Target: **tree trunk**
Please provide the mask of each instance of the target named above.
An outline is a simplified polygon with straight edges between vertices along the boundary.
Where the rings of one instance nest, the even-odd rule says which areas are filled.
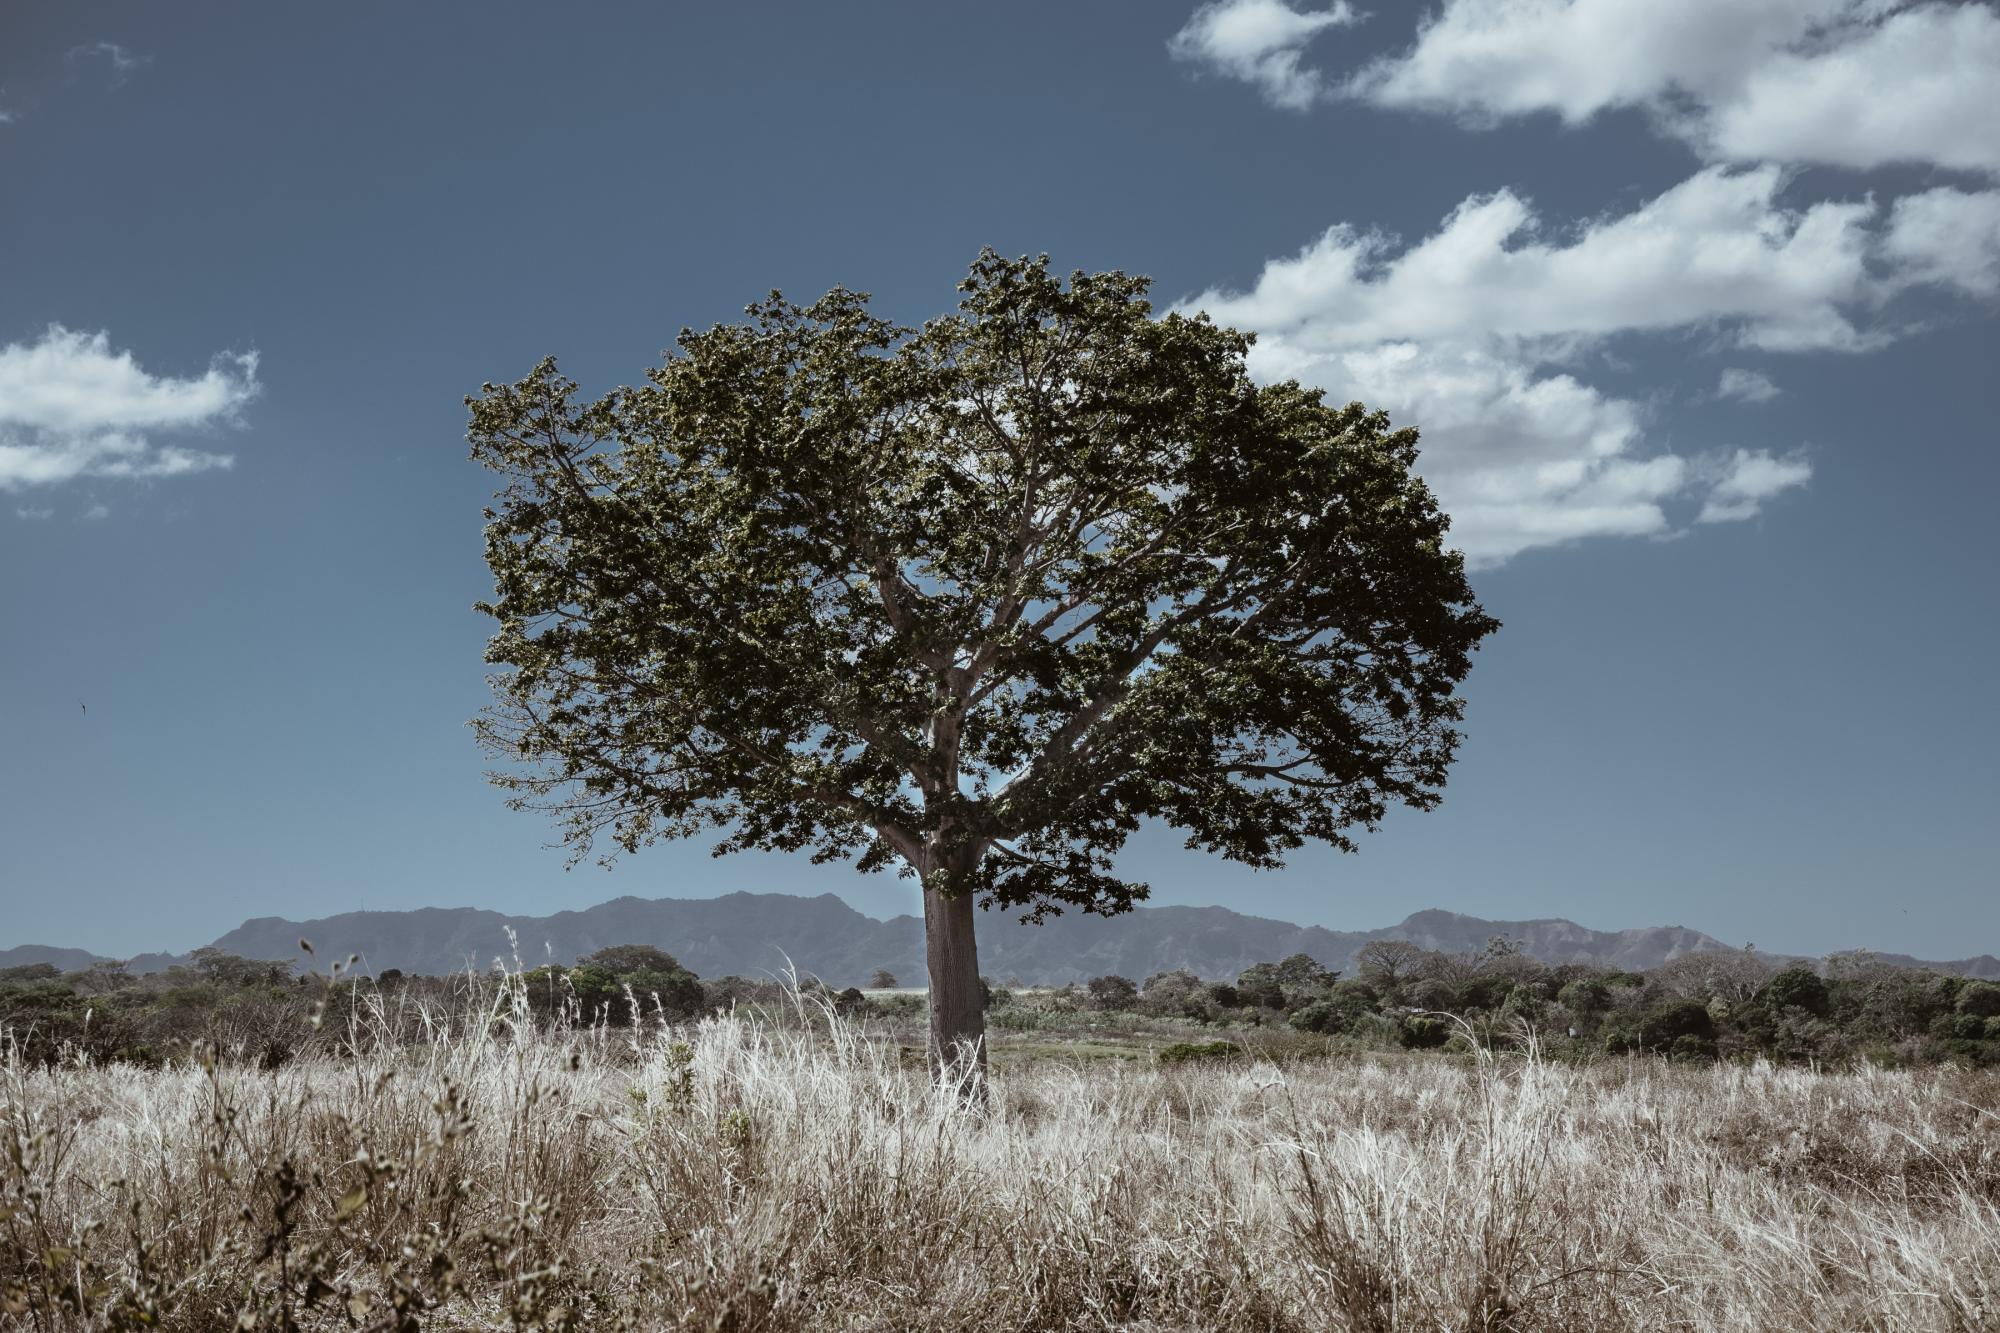
[[[948,897],[927,883],[924,894],[930,1017],[930,1058],[933,1071],[941,1078],[962,1077],[975,1095],[983,1091],[986,1062],[983,991],[978,967],[975,928],[976,903],[970,892]]]

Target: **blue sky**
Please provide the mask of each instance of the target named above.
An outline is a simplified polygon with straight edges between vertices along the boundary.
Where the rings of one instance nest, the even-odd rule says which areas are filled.
[[[822,6],[15,6],[0,24],[0,946],[35,941],[120,953],[198,945],[246,917],[454,903],[543,912],[629,895],[830,890],[879,915],[912,906],[908,884],[780,858],[713,859],[687,843],[567,874],[546,825],[503,809],[464,722],[483,704],[480,511],[491,485],[465,455],[463,395],[552,353],[590,389],[636,380],[681,327],[729,319],[773,286],[806,298],[842,282],[909,322],[943,310],[979,246],[1152,274],[1161,303],[1200,306],[1261,335],[1255,369],[1382,405],[1425,432],[1424,469],[1453,513],[1484,603],[1505,622],[1470,681],[1469,739],[1440,812],[1396,817],[1356,855],[1302,854],[1286,872],[1251,874],[1142,835],[1125,861],[1163,903],[1204,903],[1344,927],[1383,925],[1427,905],[1498,917],[1565,915],[1601,927],[1682,923],[1775,950],[1875,947],[1949,958],[2000,947],[2000,901],[1985,832],[1996,802],[1995,361],[2000,261],[2000,16],[1993,7],[1824,0],[1446,0],[1425,10],[1225,5]]]

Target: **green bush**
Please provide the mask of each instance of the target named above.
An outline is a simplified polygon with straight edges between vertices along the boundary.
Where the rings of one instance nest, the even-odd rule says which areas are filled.
[[[1444,1019],[1426,1015],[1411,1015],[1403,1019],[1400,1028],[1402,1045],[1412,1049],[1433,1049],[1445,1045],[1452,1034],[1452,1025]]]
[[[1676,1062],[1691,1063],[1712,1063],[1716,1056],[1716,1043],[1712,1037],[1689,1034],[1684,1034],[1675,1038],[1668,1050],[1669,1057]]]
[[[1175,1064],[1236,1058],[1244,1054],[1241,1047],[1231,1042],[1218,1040],[1206,1042],[1177,1042],[1162,1048],[1156,1056],[1161,1063]]]
[[[567,969],[550,965],[526,975],[529,1003],[542,1012],[555,1013],[574,1003],[576,1015],[586,1023],[606,1022],[613,1026],[629,1026],[637,1018],[658,1015],[676,1023],[697,1016],[707,1008],[707,996],[698,978],[671,955],[651,946],[627,945],[598,950]]]
[[[1281,1010],[1285,1007],[1285,992],[1275,964],[1261,963],[1244,970],[1235,981],[1240,1000],[1246,1005]]]
[[[1671,1050],[1683,1036],[1708,1042],[1713,1051],[1714,1022],[1705,1005],[1694,999],[1668,1000],[1655,1005],[1640,1017],[1638,1025],[1638,1040],[1648,1050]]]
[[[1780,1009],[1795,1007],[1816,1015],[1825,1015],[1829,1006],[1829,992],[1825,981],[1812,969],[1803,965],[1794,965],[1778,973],[1765,988],[1763,995],[1767,1002]]]
[[[1991,982],[1974,980],[1967,982],[1959,988],[1954,1006],[1961,1014],[1974,1015],[1983,1018],[2000,1017],[2000,986]]]
[[[1611,990],[1600,978],[1580,978],[1565,984],[1557,994],[1557,1001],[1572,1012],[1582,1016],[1593,1016],[1605,1012],[1611,1004]]]
[[[1084,985],[1094,1007],[1104,1011],[1128,1010],[1134,1007],[1138,997],[1138,987],[1133,981],[1123,976],[1113,974],[1093,978]]]

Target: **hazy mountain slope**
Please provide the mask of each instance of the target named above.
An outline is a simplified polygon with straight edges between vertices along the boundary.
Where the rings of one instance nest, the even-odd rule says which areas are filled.
[[[514,930],[521,963],[565,962],[611,944],[647,943],[669,950],[700,975],[778,975],[788,964],[837,985],[857,984],[882,967],[908,982],[920,981],[924,972],[921,922],[912,915],[882,921],[863,915],[830,893],[813,898],[739,892],[712,899],[619,899],[587,909],[537,918],[470,909],[353,913],[306,922],[269,918],[253,919],[215,942],[223,950],[254,958],[295,959],[301,936],[313,942],[320,965],[358,953],[369,971],[443,972],[515,961],[506,931]],[[1437,911],[1419,912],[1400,925],[1369,932],[1339,932],[1237,913],[1224,907],[1143,907],[1115,919],[1073,913],[1033,927],[1002,913],[985,913],[980,924],[981,970],[993,978],[1052,985],[1114,972],[1138,978],[1182,966],[1206,977],[1232,977],[1251,964],[1303,952],[1336,969],[1352,970],[1354,953],[1372,938],[1402,938],[1451,952],[1476,950],[1498,933],[1519,940],[1529,954],[1552,961],[1591,961],[1634,969],[1648,968],[1692,950],[1725,947],[1705,934],[1675,927],[1601,933],[1562,920],[1492,921]]]
[[[83,950],[31,944],[0,949],[0,969],[44,963],[49,963],[66,972],[85,969],[98,960],[96,956]]]
[[[471,908],[430,908],[400,912],[358,912],[301,922],[272,917],[249,920],[214,942],[223,951],[253,958],[289,960],[320,969],[355,953],[365,970],[437,974],[494,964],[566,962],[612,944],[643,943],[665,948],[702,976],[776,976],[789,965],[836,985],[861,984],[878,968],[887,968],[906,984],[921,984],[924,974],[921,922],[908,914],[884,922],[864,915],[831,893],[812,898],[739,892],[712,899],[618,899],[583,910],[533,918]],[[1496,935],[1507,935],[1537,959],[1646,970],[1689,952],[1728,947],[1707,934],[1677,926],[1599,932],[1563,919],[1496,921],[1436,910],[1416,912],[1400,924],[1366,932],[1342,932],[1247,915],[1220,907],[1143,907],[1115,919],[1073,913],[1038,926],[1023,926],[1005,913],[984,913],[979,927],[982,972],[998,980],[1051,985],[1115,972],[1139,980],[1155,972],[1183,966],[1206,978],[1230,978],[1254,963],[1305,952],[1329,967],[1352,972],[1356,950],[1372,939],[1397,938],[1451,953],[1475,952]],[[0,966],[48,960],[70,971],[94,961],[85,951],[26,945],[0,951]],[[1925,963],[1898,955],[1877,955],[1884,962],[2000,978],[2000,961],[1986,955],[1950,963]],[[130,961],[132,971],[156,971],[186,959],[157,953]],[[300,953],[301,937],[315,945],[314,960]]]
[[[1585,961],[1632,970],[1647,970],[1682,954],[1730,947],[1710,936],[1684,927],[1652,927],[1611,932],[1592,930],[1562,918],[1496,922],[1433,909],[1412,914],[1401,925],[1370,933],[1370,938],[1403,938],[1427,948],[1453,953],[1479,950],[1497,933],[1520,943],[1529,955],[1549,963]]]

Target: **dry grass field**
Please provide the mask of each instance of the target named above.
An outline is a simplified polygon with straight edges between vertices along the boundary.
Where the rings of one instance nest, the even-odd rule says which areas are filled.
[[[0,1326],[11,1329],[684,1328],[727,1330],[1351,1329],[1356,1330],[1971,1330],[2000,1328],[2000,1078],[1987,1074],[1668,1066],[1650,1059],[1572,1068],[1522,1054],[1347,1057],[1187,1064],[1039,1057],[1001,1063],[983,1109],[936,1092],[898,1046],[823,1013],[791,1024],[718,1017],[680,1030],[536,1033],[500,994],[489,1022],[437,1021],[424,1043],[376,1042],[355,1022],[345,1055],[314,1055],[269,1072],[204,1058],[156,1071],[86,1066],[0,1069]]]

